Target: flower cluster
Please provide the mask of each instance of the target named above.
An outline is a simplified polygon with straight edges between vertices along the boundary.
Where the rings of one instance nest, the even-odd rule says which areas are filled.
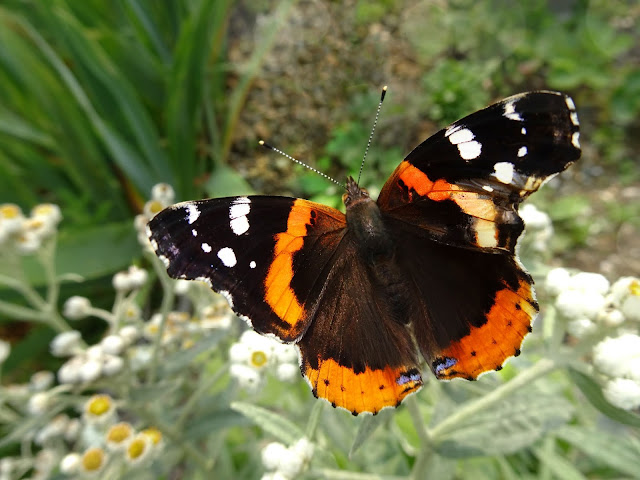
[[[268,371],[274,372],[278,379],[284,381],[293,381],[299,378],[298,353],[293,345],[284,344],[261,335],[252,330],[246,330],[237,342],[232,345],[229,352],[231,362],[230,373],[237,381],[242,388],[254,393],[260,389],[264,381],[264,374]]]
[[[600,274],[581,272],[573,274],[562,268],[555,268],[548,273],[545,283],[546,291],[556,296],[554,306],[562,316],[568,320],[567,329],[570,334],[579,339],[595,335],[599,331],[618,331],[618,336],[608,336],[593,348],[593,364],[602,377],[604,384],[603,392],[608,401],[614,405],[627,410],[640,408],[640,311],[640,279],[632,277],[622,277],[611,285],[607,279]]]
[[[273,442],[266,445],[261,452],[262,462],[266,470],[270,471],[262,476],[262,480],[291,480],[299,478],[300,474],[306,470],[313,456],[314,446],[305,436],[289,447],[279,442]]]
[[[32,209],[30,216],[26,217],[18,205],[12,204],[0,204],[0,247],[14,248],[19,253],[25,255],[32,254],[39,250],[43,243],[56,234],[58,225],[62,217],[59,207],[53,204],[44,204],[38,205]]]
[[[537,254],[548,251],[548,246],[554,231],[551,220],[548,214],[540,210],[533,204],[527,203],[519,208],[519,213],[526,225],[526,233],[523,238],[523,242],[533,250]]]

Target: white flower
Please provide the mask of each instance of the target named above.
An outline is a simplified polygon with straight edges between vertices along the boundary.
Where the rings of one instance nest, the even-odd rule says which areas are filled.
[[[37,392],[31,396],[28,402],[27,406],[27,410],[30,415],[37,416],[46,413],[50,404],[51,395],[47,392]]]
[[[78,320],[84,318],[90,314],[91,308],[91,303],[89,299],[85,297],[79,296],[71,296],[65,303],[63,307],[63,315],[71,320]]]
[[[595,323],[587,318],[577,318],[579,319],[570,320],[567,325],[567,330],[569,334],[576,338],[580,339],[591,334],[595,332],[597,328]]]
[[[79,331],[73,330],[58,334],[52,341],[50,345],[51,354],[57,357],[64,357],[73,355],[81,350],[81,335]]]
[[[68,475],[72,475],[79,472],[81,460],[81,456],[77,453],[69,453],[61,460],[60,465],[60,469],[61,473]]]
[[[292,382],[300,378],[300,369],[297,365],[290,363],[283,363],[276,366],[276,375],[279,380],[283,381]]]
[[[606,300],[604,296],[594,291],[591,292],[582,290],[567,289],[561,292],[558,296],[555,304],[559,311],[568,319],[584,318],[595,320],[606,305]]]
[[[130,463],[136,465],[142,463],[145,459],[149,458],[149,453],[152,446],[149,436],[139,433],[133,439],[128,442],[125,453],[125,459]]]
[[[63,364],[58,371],[57,375],[58,381],[62,384],[71,384],[80,383],[82,379],[81,374],[81,368],[84,363],[83,357],[79,356],[75,356]]]
[[[561,268],[554,268],[548,272],[545,281],[545,287],[548,292],[553,295],[557,295],[564,290],[567,289],[571,276],[568,270]]]
[[[640,383],[630,379],[620,378],[616,378],[607,382],[603,390],[603,393],[606,399],[613,405],[626,410],[632,410],[640,407]]]
[[[313,456],[314,448],[314,443],[310,442],[308,438],[302,437],[291,447],[292,451],[296,454],[302,457],[306,462],[310,462]]]
[[[129,346],[135,342],[140,336],[139,330],[136,326],[128,325],[123,327],[119,330],[118,334],[123,340],[125,346]]]
[[[160,183],[153,186],[151,193],[151,199],[161,203],[166,206],[173,204],[175,199],[175,193],[171,185],[164,183]]]
[[[5,362],[9,355],[11,350],[11,344],[8,342],[4,340],[0,339],[0,365]]]
[[[34,253],[39,250],[42,244],[42,240],[40,236],[35,232],[30,230],[24,230],[15,238],[15,246],[18,252],[23,255],[29,255]]]
[[[143,208],[143,213],[148,219],[152,219],[154,216],[165,208],[165,206],[163,203],[156,200],[151,200],[146,202]]]
[[[526,225],[526,230],[525,241],[529,242],[535,251],[542,252],[548,248],[549,241],[553,235],[553,227],[550,217],[545,213],[539,210],[532,204],[526,204],[518,210]]]
[[[188,291],[192,282],[188,280],[183,279],[179,279],[175,281],[174,286],[174,290],[177,295],[185,295]]]
[[[153,354],[153,348],[150,346],[143,345],[139,345],[127,351],[128,357],[133,371],[138,371],[144,368],[150,364]]]
[[[102,360],[102,359],[104,355],[104,351],[101,345],[97,344],[95,345],[89,346],[85,352],[86,357],[90,359],[97,360]]]
[[[129,290],[129,278],[127,272],[122,271],[115,274],[112,279],[112,284],[115,290],[125,292]]]
[[[608,291],[610,284],[608,280],[601,274],[585,272],[580,272],[571,277],[569,284],[569,288],[582,291],[603,295]]]
[[[48,389],[53,384],[55,377],[53,373],[49,371],[40,371],[32,374],[30,381],[30,385],[33,391],[43,391]]]
[[[114,355],[119,355],[123,350],[125,346],[125,341],[121,336],[117,335],[108,335],[101,340],[100,345],[104,353]]]
[[[102,373],[107,376],[112,376],[122,371],[124,367],[124,361],[121,357],[107,354],[103,357]]]
[[[293,363],[297,364],[299,356],[297,350],[295,346],[290,344],[277,344],[277,347],[275,351],[275,355],[279,363]]]
[[[127,422],[120,422],[110,427],[106,434],[106,442],[107,448],[111,451],[117,451],[125,449],[129,440],[132,438],[135,432],[132,426]]]
[[[250,393],[257,393],[261,387],[263,382],[263,377],[255,369],[245,365],[232,363],[230,367],[230,375],[236,379],[241,388],[242,388]]]
[[[102,361],[94,359],[87,358],[85,362],[80,366],[79,373],[81,381],[87,383],[92,382],[96,380],[101,376],[103,367]]]
[[[107,461],[107,456],[104,450],[98,447],[93,447],[86,450],[81,457],[80,472],[85,475],[96,476],[99,474],[104,467]]]
[[[271,442],[264,447],[261,453],[262,462],[264,466],[267,470],[276,470],[279,468],[280,464],[289,454],[288,448],[284,445],[278,442]]]
[[[55,226],[62,220],[62,216],[60,208],[54,204],[40,204],[32,209],[31,214],[32,217],[51,224]]]
[[[19,206],[12,204],[0,204],[0,228],[8,234],[10,235],[19,232],[22,228],[22,224],[24,220],[24,216]]]
[[[620,310],[616,309],[606,310],[601,312],[598,320],[606,326],[613,327],[621,325],[624,322],[625,318],[623,314]]]
[[[611,287],[611,299],[613,304],[619,307],[626,298],[630,295],[640,295],[640,279],[628,276],[619,278]]]
[[[137,289],[142,287],[146,282],[148,278],[148,274],[146,270],[140,268],[135,266],[130,266],[128,272],[130,283],[132,289]]]
[[[600,371],[612,377],[620,377],[635,376],[632,369],[638,365],[636,359],[640,358],[640,336],[628,333],[615,338],[608,337],[594,347],[593,354],[593,363]]]
[[[93,395],[84,405],[83,416],[89,423],[96,424],[105,424],[114,416],[115,410],[115,405],[113,400],[109,395],[103,394]]]

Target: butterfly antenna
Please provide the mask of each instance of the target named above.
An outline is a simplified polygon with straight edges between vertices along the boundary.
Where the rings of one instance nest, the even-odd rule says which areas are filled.
[[[382,105],[387,91],[387,86],[385,85],[382,90],[381,97],[377,109],[376,114],[371,132],[368,141],[360,168],[358,176],[357,184],[359,185],[361,176],[363,169],[364,164],[369,150],[371,143],[377,124]]]
[[[265,147],[276,152],[294,162],[318,174],[336,184],[343,188],[347,187],[336,180],[322,172],[296,159],[282,151],[268,144],[261,139],[259,142],[260,145]]]

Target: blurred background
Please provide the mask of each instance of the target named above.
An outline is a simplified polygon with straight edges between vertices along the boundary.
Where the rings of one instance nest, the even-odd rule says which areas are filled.
[[[72,287],[74,294],[90,295],[96,304],[111,302],[111,275],[142,256],[131,221],[141,210],[154,184],[167,181],[175,188],[178,200],[251,193],[295,195],[339,206],[341,191],[322,178],[257,145],[260,138],[340,180],[358,171],[383,84],[390,86],[363,176],[363,185],[376,194],[395,167],[415,145],[451,122],[504,97],[530,89],[560,90],[574,97],[581,123],[582,160],[535,195],[532,201],[553,218],[556,231],[551,248],[557,263],[614,277],[640,272],[640,28],[639,1],[578,0],[513,2],[507,0],[343,1],[180,1],[126,0],[116,2],[60,0],[42,2],[3,0],[0,11],[0,201],[18,204],[26,211],[42,201],[60,205],[63,216],[57,259],[59,272],[76,272],[89,281]],[[0,318],[0,334],[16,343],[5,369],[17,377],[47,348],[51,332]],[[40,270],[33,267],[31,282],[43,285]],[[12,300],[13,293],[0,289],[1,297]]]

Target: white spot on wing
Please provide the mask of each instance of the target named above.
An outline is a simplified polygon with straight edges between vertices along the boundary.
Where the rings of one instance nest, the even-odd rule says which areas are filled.
[[[574,132],[572,136],[572,142],[573,146],[579,149],[580,148],[579,137],[579,132]]]
[[[455,145],[466,142],[469,142],[475,138],[473,134],[470,130],[465,128],[451,132],[448,138],[451,143]]]
[[[571,97],[566,96],[565,99],[566,104],[568,108],[572,111],[575,111],[575,105]]]
[[[570,113],[570,118],[573,125],[578,126],[579,124],[577,113],[574,111]]]
[[[192,229],[192,233],[193,237],[197,237],[198,233],[196,229]]]
[[[232,203],[229,209],[230,226],[233,232],[237,235],[241,235],[247,232],[250,226],[247,216],[251,210],[250,202],[252,201],[247,197],[237,197]]]
[[[494,165],[494,175],[496,179],[505,184],[509,184],[513,181],[514,169],[513,164],[506,162],[499,162]]]
[[[520,157],[524,157],[528,152],[527,148],[526,146],[522,146],[518,151],[517,156]]]
[[[202,249],[205,253],[209,253],[212,251],[212,247],[209,244],[205,242],[206,243],[202,243],[201,247]]]
[[[237,260],[235,254],[235,253],[232,249],[228,247],[224,247],[218,251],[217,255],[218,257],[226,267],[233,267],[237,264]]]
[[[519,113],[515,111],[515,103],[513,102],[507,102],[504,107],[504,111],[503,116],[511,120],[518,121],[523,121],[523,119]]]
[[[455,126],[446,130],[445,135],[448,138],[452,145],[456,145],[459,151],[460,156],[465,160],[471,160],[476,158],[480,155],[482,147],[480,143],[474,140],[475,136],[471,130],[459,126]]]
[[[522,135],[526,135],[527,132],[525,127],[522,127],[521,129],[521,133]]]
[[[192,203],[188,203],[185,207],[186,213],[187,213],[187,217],[186,218],[189,224],[193,224],[199,217],[200,216],[200,212],[196,205]]]
[[[479,142],[475,141],[470,141],[457,145],[460,155],[463,159],[467,160],[471,160],[477,158],[481,153],[482,146]]]
[[[491,186],[487,185],[485,185],[481,188],[484,188],[482,189],[488,192],[493,192],[494,190]]]
[[[256,267],[256,263],[255,261],[251,261],[249,265],[251,269],[254,269]]]
[[[241,235],[245,233],[249,230],[249,224],[248,220],[246,216],[242,216],[237,218],[231,219],[230,226],[233,232],[237,235]]]
[[[192,280],[202,282],[206,284],[211,288],[213,288],[210,278],[202,276],[200,277],[195,278]]]

